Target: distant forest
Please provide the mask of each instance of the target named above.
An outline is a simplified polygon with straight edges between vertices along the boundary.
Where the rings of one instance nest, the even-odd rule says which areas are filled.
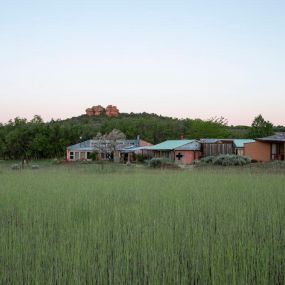
[[[278,131],[285,131],[285,127],[281,126],[275,127],[269,122],[264,120],[261,115],[257,116],[251,127],[245,126],[228,126],[227,121],[223,118],[213,118],[208,120],[194,119],[180,119],[160,116],[155,114],[141,113],[137,114],[131,113],[130,114],[122,113],[118,117],[110,118],[105,115],[94,117],[89,117],[85,115],[64,120],[53,120],[49,122],[43,122],[40,116],[36,116],[30,121],[25,119],[17,118],[11,120],[6,124],[0,124],[0,159],[29,159],[60,158],[64,157],[65,151],[67,146],[95,137],[99,133],[105,134],[110,132],[114,129],[120,130],[130,139],[134,139],[139,135],[141,139],[148,141],[154,144],[169,139],[176,139],[185,138],[189,139],[210,138],[253,138],[268,135]]]

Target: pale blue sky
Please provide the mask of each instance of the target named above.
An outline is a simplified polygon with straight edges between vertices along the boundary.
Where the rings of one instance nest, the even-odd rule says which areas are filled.
[[[53,1],[0,0],[0,123],[17,116],[30,118],[35,114],[40,114],[46,120],[53,118],[66,118],[82,114],[87,107],[98,104],[105,105],[114,104],[123,112],[150,112],[182,118],[186,117],[207,119],[213,116],[223,116],[228,118],[230,124],[250,124],[254,116],[260,113],[276,124],[285,124],[285,1],[265,0],[214,1],[210,0],[142,1],[133,0],[117,1],[83,1],[61,0]]]

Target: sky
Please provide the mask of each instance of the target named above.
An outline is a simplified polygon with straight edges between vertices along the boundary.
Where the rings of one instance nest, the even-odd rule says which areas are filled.
[[[30,119],[36,114],[41,115],[44,120],[69,118],[83,114],[86,108],[95,105],[116,105],[121,112],[146,112],[181,118],[197,118],[208,119],[215,116],[227,118],[230,125],[250,125],[254,117],[259,114],[276,125],[285,125],[285,1],[281,0],[192,0],[100,0],[87,1],[61,0],[38,1],[16,0],[0,0],[0,122],[4,123],[18,116]]]

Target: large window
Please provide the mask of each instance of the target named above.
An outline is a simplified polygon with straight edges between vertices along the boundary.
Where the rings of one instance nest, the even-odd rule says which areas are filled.
[[[271,159],[274,160],[284,160],[284,144],[282,143],[272,143],[271,146]]]
[[[70,152],[69,155],[69,159],[72,160],[74,159],[74,152]]]

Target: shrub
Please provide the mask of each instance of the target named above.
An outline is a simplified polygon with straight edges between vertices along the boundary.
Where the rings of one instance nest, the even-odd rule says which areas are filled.
[[[97,156],[98,157],[96,152],[92,152],[90,155],[90,159],[94,160],[93,161],[97,160]]]
[[[147,157],[141,154],[136,154],[136,161],[140,163],[146,162],[144,161],[148,158]]]
[[[168,159],[166,158],[151,158],[153,159],[149,160],[149,166],[153,168],[160,168],[174,166],[174,163]]]
[[[250,164],[251,161],[250,158],[249,158],[245,156],[231,155],[227,154],[228,155],[209,156],[201,159],[200,162],[195,162],[196,165],[204,165],[208,164],[212,165],[229,166],[241,166],[245,165]]]
[[[39,165],[33,165],[32,164],[31,169],[36,170],[40,168]]]
[[[11,164],[11,169],[14,170],[20,170],[21,168],[20,164],[13,164],[12,166]]]
[[[277,160],[276,161],[272,161],[265,163],[264,164],[265,168],[280,169],[285,169],[285,161],[281,161]]]
[[[204,163],[212,163],[215,157],[216,156],[208,156],[203,158],[200,160],[200,161]]]

